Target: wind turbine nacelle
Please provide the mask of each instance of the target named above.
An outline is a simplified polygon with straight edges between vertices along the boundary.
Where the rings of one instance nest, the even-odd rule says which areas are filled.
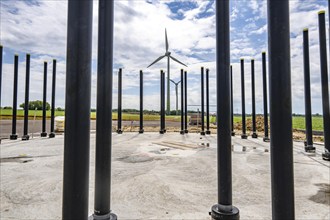
[[[165,53],[165,56],[170,56],[171,55],[171,51],[170,53],[169,51]]]

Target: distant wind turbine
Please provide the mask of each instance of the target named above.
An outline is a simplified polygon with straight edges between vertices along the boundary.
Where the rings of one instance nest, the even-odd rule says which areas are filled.
[[[172,56],[171,57],[171,52],[168,51],[169,47],[167,35],[167,31],[165,27],[165,42],[166,50],[165,55],[161,56],[158,58],[152,63],[146,68],[148,68],[159,61],[165,57],[167,57],[167,109],[166,107],[167,114],[170,114],[170,58],[175,61],[182,65],[186,66],[186,67],[188,66],[178,60]]]
[[[176,98],[176,115],[178,115],[178,86],[181,81],[181,80],[177,82],[176,82],[171,79],[170,80],[171,82],[175,84]]]

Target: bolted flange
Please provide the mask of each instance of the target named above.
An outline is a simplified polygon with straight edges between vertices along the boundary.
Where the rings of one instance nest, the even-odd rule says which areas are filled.
[[[237,207],[232,206],[232,210],[228,212],[226,212],[220,211],[219,206],[218,204],[212,206],[212,209],[210,214],[213,220],[239,220],[239,211]]]

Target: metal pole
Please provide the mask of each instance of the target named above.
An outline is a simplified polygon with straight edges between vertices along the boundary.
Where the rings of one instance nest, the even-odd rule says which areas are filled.
[[[204,132],[205,128],[204,115],[204,67],[201,67],[201,130],[200,134],[203,135],[205,135],[205,130]]]
[[[184,101],[185,109],[184,107],[185,116],[185,120],[184,118],[185,124],[185,133],[188,133],[188,127],[187,122],[188,124],[188,118],[187,103],[187,71],[185,71],[184,74],[184,98],[185,96]]]
[[[26,72],[25,89],[25,95],[24,112],[24,126],[22,140],[29,140],[28,129],[29,105],[29,93],[30,75],[30,54],[27,54],[26,57]]]
[[[117,132],[118,134],[122,134],[123,133],[122,128],[122,70],[120,67],[118,74],[118,103],[117,120],[117,127],[118,125]]]
[[[256,132],[256,118],[255,101],[255,72],[254,59],[252,59],[251,62],[251,71],[252,87],[252,129],[253,131],[252,138],[257,138],[258,136]]]
[[[88,220],[89,171],[90,143],[90,114],[91,92],[91,66],[92,42],[93,0],[88,0],[82,1],[68,0],[68,17],[67,40],[66,90],[65,117],[64,150],[63,202],[62,205],[62,220],[68,220],[77,219]]]
[[[52,92],[51,109],[51,124],[49,138],[54,138],[55,136],[54,128],[55,122],[54,124],[55,114],[55,101],[56,83],[56,61],[54,58],[53,63],[53,67],[52,84]]]
[[[209,69],[206,69],[206,121],[207,127],[206,134],[209,135],[211,134],[210,128],[210,124],[209,107]]]
[[[140,134],[144,133],[143,124],[143,72],[144,71],[140,70],[140,127],[139,132]]]
[[[315,152],[315,147],[313,147],[312,123],[312,117],[311,102],[310,81],[310,69],[309,48],[309,37],[308,30],[307,28],[303,30],[303,43],[304,52],[303,50],[304,56],[304,73],[305,93],[305,118],[306,134],[306,138],[305,151],[308,152]]]
[[[164,73],[162,69],[160,72],[160,129],[159,133],[162,134],[166,133],[164,131],[164,125],[163,116],[165,109],[164,111],[165,106],[163,105],[164,101],[164,81],[163,77]]]
[[[165,72],[163,72],[162,75],[162,79],[163,85],[162,83],[163,93],[163,102],[162,104],[163,106],[162,110],[163,108],[162,112],[164,113],[162,113],[163,119],[163,129],[162,129],[165,134],[166,132],[166,127],[165,122],[166,124],[165,117],[166,114],[165,109]]]
[[[184,131],[184,72],[182,68],[181,70],[181,113],[180,111],[181,117],[181,127],[180,134],[182,134],[182,136],[185,132]]]
[[[330,160],[330,120],[329,99],[328,74],[327,53],[326,35],[325,18],[325,11],[320,11],[318,17],[319,15],[319,29],[320,51],[320,61],[321,73],[322,93],[322,97],[323,115],[324,137],[324,141],[325,151],[322,155],[323,159],[326,160]]]
[[[242,108],[242,133],[241,138],[243,139],[247,139],[246,130],[246,123],[245,106],[245,89],[244,72],[244,59],[241,59],[241,90]]]
[[[103,219],[112,220],[117,218],[116,214],[111,213],[111,164],[112,132],[112,96],[113,74],[113,29],[114,1],[104,0],[99,0],[99,7],[98,43],[97,90],[97,101],[96,124],[96,135],[95,168],[95,190],[94,209],[93,220]]]
[[[235,136],[234,127],[234,115],[233,110],[234,112],[233,103],[233,69],[231,64],[230,67],[230,73],[231,89],[231,96],[230,94],[231,98],[231,136]]]
[[[262,65],[263,83],[263,97],[264,115],[264,136],[263,141],[266,142],[270,141],[269,137],[268,124],[268,109],[267,92],[267,76],[266,59],[266,52],[262,52]]]
[[[18,55],[15,55],[14,60],[14,77],[13,100],[12,117],[12,133],[10,136],[10,140],[16,140],[18,136],[17,136],[16,132],[16,128],[17,112],[17,93],[18,75],[18,65],[19,59]]]
[[[3,56],[3,47],[4,46],[0,45],[0,108],[1,106],[1,98],[2,84],[2,70]]]
[[[272,220],[295,219],[294,198],[293,152],[292,133],[291,81],[290,62],[290,41],[289,6],[289,0],[273,1],[267,1],[268,7],[268,45],[270,57],[269,58],[269,75],[270,97],[270,123],[272,131],[270,140],[271,164],[271,177],[272,199]]]
[[[44,62],[44,70],[43,93],[43,97],[42,114],[42,130],[41,137],[47,137],[46,128],[46,106],[47,90],[47,62]]]
[[[211,217],[215,220],[225,219],[232,220],[239,220],[239,211],[236,207],[232,205],[232,174],[231,139],[231,122],[230,117],[231,113],[230,102],[230,74],[229,70],[230,64],[230,50],[229,9],[229,0],[223,0],[221,1],[216,1],[216,48],[216,57],[217,75],[216,79],[217,87],[217,147],[218,150],[217,155],[218,185],[218,203],[212,206]]]

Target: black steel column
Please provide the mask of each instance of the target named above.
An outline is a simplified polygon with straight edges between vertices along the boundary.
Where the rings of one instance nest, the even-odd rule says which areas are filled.
[[[266,59],[266,52],[262,52],[262,65],[263,83],[263,94],[264,118],[264,136],[263,141],[266,142],[270,141],[269,137],[268,124],[268,109],[267,92],[267,76]]]
[[[313,147],[312,123],[312,117],[311,102],[310,81],[310,69],[309,48],[309,37],[308,30],[307,28],[303,30],[303,46],[304,52],[303,50],[304,56],[304,74],[305,94],[305,118],[306,134],[305,151],[308,152],[315,152],[315,147]]]
[[[182,134],[182,136],[185,132],[184,131],[184,71],[185,70],[181,69],[181,113],[180,111],[181,115],[181,127],[180,134]]]
[[[10,136],[10,140],[16,140],[18,136],[17,136],[16,132],[16,128],[17,112],[17,93],[18,75],[18,65],[19,59],[18,55],[15,55],[14,60],[14,77],[13,100],[12,117],[12,133]]]
[[[117,127],[118,125],[117,132],[118,134],[122,134],[123,133],[122,128],[122,70],[120,67],[118,74],[118,101],[117,118]]]
[[[201,67],[201,130],[200,134],[203,135],[205,135],[205,130],[204,132],[205,128],[204,115],[204,67]]]
[[[257,138],[258,136],[256,132],[256,118],[255,101],[255,72],[254,59],[252,59],[251,62],[251,68],[252,90],[252,129],[253,131],[252,138]]]
[[[231,98],[231,136],[235,136],[234,125],[234,115],[233,100],[233,74],[232,65],[230,65],[230,73],[231,89],[231,96],[230,94]]]
[[[188,117],[187,102],[187,71],[185,71],[184,74],[184,103],[185,107],[184,110],[185,116],[184,120],[185,126],[184,125],[185,131],[184,129],[185,133],[188,133]]]
[[[143,124],[143,73],[141,69],[140,71],[140,119],[139,117],[140,121],[140,126],[139,131],[140,135],[142,133],[144,133]]]
[[[54,128],[55,110],[55,101],[56,83],[56,61],[54,58],[53,63],[53,67],[52,84],[52,92],[51,109],[51,122],[49,138],[54,138],[55,136]]]
[[[242,59],[240,60],[241,64],[241,89],[242,113],[242,131],[241,138],[243,139],[247,139],[246,130],[246,123],[245,106],[245,89],[244,72],[244,59]]]
[[[42,130],[41,137],[47,137],[46,128],[46,107],[47,91],[47,62],[44,62],[44,70],[43,93],[43,97],[42,114]]]
[[[206,69],[206,125],[207,127],[206,134],[209,135],[211,134],[210,128],[210,124],[209,107],[209,69]]]
[[[94,213],[91,217],[96,220],[101,219],[105,219],[110,220],[117,219],[117,216],[111,212],[111,160],[112,152],[111,154],[112,144],[112,96],[113,74],[113,29],[114,1],[104,0],[99,0],[99,14],[98,37],[98,41],[97,92],[96,130],[95,173],[95,186]]]
[[[322,97],[323,115],[324,137],[324,141],[325,151],[322,155],[323,159],[326,160],[330,160],[330,120],[329,99],[328,77],[327,51],[326,38],[325,16],[325,11],[320,11],[319,14],[319,29],[320,51],[320,63],[321,71],[322,93]]]
[[[3,47],[4,46],[0,45],[0,108],[1,106],[1,98],[2,84],[2,70],[3,56]]]
[[[235,220],[239,219],[239,211],[236,207],[232,205],[232,172],[231,141],[231,122],[230,118],[231,114],[230,101],[230,37],[229,22],[230,16],[229,11],[229,0],[223,0],[221,1],[216,1],[216,57],[217,75],[216,77],[217,89],[217,150],[218,190],[218,204],[213,205],[211,213],[212,219],[218,220],[222,219],[227,220]]]
[[[164,130],[165,130],[164,120],[165,114],[165,78],[165,74],[162,69],[160,73],[160,129],[159,133],[162,134],[166,133],[165,132]]]
[[[82,1],[70,0],[68,5],[67,51],[66,80],[65,126],[64,141],[64,162],[62,220],[68,220],[77,219],[88,220],[89,171],[90,143],[90,115],[91,93],[91,66],[92,42],[93,0]]]
[[[163,132],[166,133],[166,121],[165,114],[166,116],[165,105],[165,81],[166,83],[165,77],[165,73],[164,71],[162,76],[163,80]]]
[[[28,126],[29,102],[29,94],[30,76],[30,54],[27,54],[26,57],[26,72],[25,89],[25,95],[24,112],[24,126],[22,140],[29,140],[28,130]]]
[[[267,1],[268,9],[268,29],[269,67],[270,104],[270,111],[271,139],[270,143],[271,161],[271,176],[272,198],[272,220],[295,219],[294,190],[293,157],[292,126],[291,88],[290,47],[289,0],[273,1]]]

